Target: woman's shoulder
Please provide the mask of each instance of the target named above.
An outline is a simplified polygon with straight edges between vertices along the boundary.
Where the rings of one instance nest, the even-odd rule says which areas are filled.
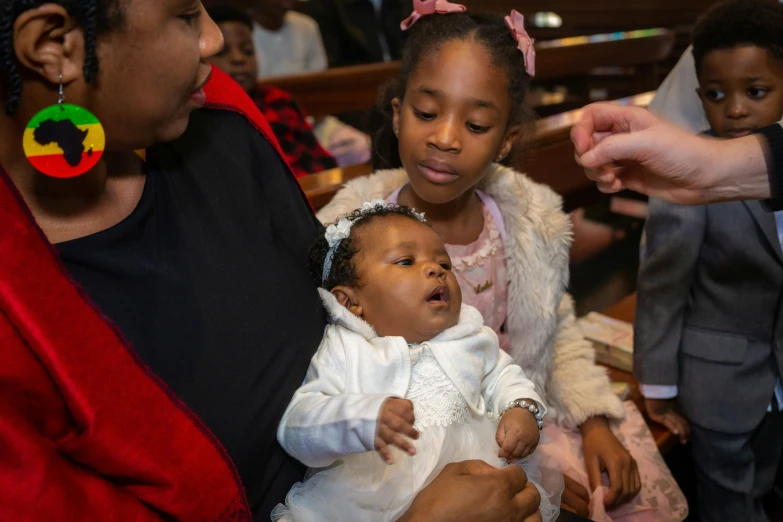
[[[566,249],[570,246],[571,232],[571,223],[569,217],[563,210],[561,197],[550,187],[532,180],[526,175],[511,168],[495,164],[479,188],[496,203],[503,220],[503,225],[508,236],[516,236],[533,233],[548,242],[563,243]]]
[[[348,214],[365,202],[380,198],[385,199],[395,190],[406,183],[407,175],[403,169],[393,169],[391,170],[381,170],[369,175],[360,177],[347,182],[335,195],[329,203],[318,212],[317,217],[323,223],[331,223]]]

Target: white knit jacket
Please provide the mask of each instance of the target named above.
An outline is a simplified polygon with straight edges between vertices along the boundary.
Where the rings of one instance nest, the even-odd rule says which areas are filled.
[[[344,456],[373,450],[379,412],[384,401],[391,397],[405,397],[411,381],[410,348],[404,338],[392,336],[379,337],[371,326],[339,303],[331,293],[319,288],[319,293],[330,316],[330,321],[318,350],[312,360],[303,384],[295,393],[282,419],[277,432],[278,440],[287,452],[310,467],[325,467]],[[478,417],[490,412],[499,414],[503,406],[516,399],[528,399],[537,402],[544,415],[547,411],[532,383],[506,353],[500,350],[497,336],[491,328],[484,326],[481,314],[473,307],[462,304],[458,323],[422,344],[428,346],[439,365],[461,395],[470,411]]]
[[[575,428],[591,416],[604,415],[611,419],[621,419],[624,415],[624,406],[612,390],[605,368],[596,365],[594,351],[590,343],[584,339],[575,322],[573,299],[565,292],[568,281],[568,253],[571,242],[571,226],[569,218],[562,210],[562,199],[548,187],[536,183],[512,169],[496,164],[478,187],[494,199],[502,215],[506,234],[504,246],[509,280],[507,325],[510,343],[510,355],[534,383],[549,411],[548,417],[564,428]],[[348,182],[317,215],[323,223],[331,223],[361,206],[363,202],[386,197],[408,181],[403,169],[381,171]]]

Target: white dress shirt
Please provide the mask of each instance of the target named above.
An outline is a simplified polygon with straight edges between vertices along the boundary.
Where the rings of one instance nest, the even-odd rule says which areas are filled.
[[[258,79],[291,75],[309,72],[316,72],[324,70],[328,67],[326,53],[317,23],[310,17],[294,11],[289,11],[285,16],[284,24],[279,31],[269,31],[254,22],[253,39],[258,66]]]

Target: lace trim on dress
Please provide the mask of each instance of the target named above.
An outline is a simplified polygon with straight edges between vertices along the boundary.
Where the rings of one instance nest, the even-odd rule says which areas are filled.
[[[406,396],[414,405],[415,422],[414,427],[419,430],[434,426],[445,427],[454,423],[462,424],[469,418],[470,414],[467,404],[462,396],[440,366],[429,348],[425,345],[419,349],[411,352],[412,365],[410,385]]]

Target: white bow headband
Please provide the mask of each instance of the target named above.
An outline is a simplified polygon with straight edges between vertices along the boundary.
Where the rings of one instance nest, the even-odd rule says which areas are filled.
[[[330,225],[326,228],[325,237],[329,246],[324,262],[322,277],[322,285],[326,284],[331,268],[335,252],[343,240],[349,237],[353,226],[365,217],[365,215],[361,215],[355,218],[347,217],[343,217],[335,223]],[[371,210],[380,206],[384,208],[399,206],[394,204],[385,202],[382,198],[363,203],[360,210],[365,211]],[[419,221],[424,222],[424,213],[416,213],[414,210],[413,214]]]

